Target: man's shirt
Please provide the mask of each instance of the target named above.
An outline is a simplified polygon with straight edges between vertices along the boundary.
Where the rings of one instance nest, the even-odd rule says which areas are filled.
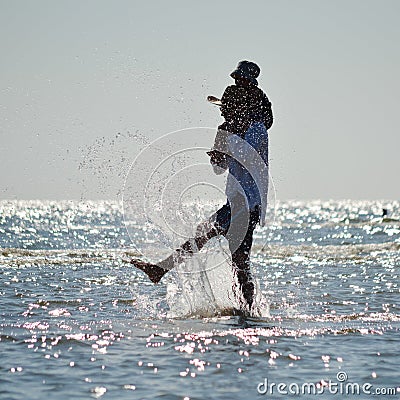
[[[268,130],[272,125],[273,121],[272,107],[271,103],[266,95],[261,89],[254,85],[242,86],[234,84],[227,87],[224,92],[221,99],[221,113],[225,120],[224,124],[220,128],[230,132],[235,133],[242,137],[253,122],[263,122]]]

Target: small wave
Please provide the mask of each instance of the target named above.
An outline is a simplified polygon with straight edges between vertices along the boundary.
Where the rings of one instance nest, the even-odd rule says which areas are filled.
[[[388,243],[368,244],[356,244],[334,245],[319,246],[315,245],[268,245],[263,247],[261,246],[254,245],[254,252],[261,252],[271,258],[278,258],[299,257],[303,256],[308,258],[319,259],[332,259],[336,260],[342,258],[353,258],[359,256],[363,256],[377,252],[379,253],[388,252],[396,252],[400,251],[400,242],[386,242]]]
[[[294,328],[282,326],[282,321],[264,320],[261,326],[251,326],[251,319],[247,319],[238,321],[236,317],[229,317],[243,326],[220,329],[192,331],[182,331],[175,333],[165,332],[152,334],[148,341],[149,346],[159,342],[162,337],[162,343],[168,340],[179,344],[174,347],[176,351],[192,354],[197,352],[201,353],[205,349],[209,349],[214,345],[218,345],[223,337],[225,342],[242,342],[248,345],[258,346],[262,340],[274,340],[274,338],[291,337],[299,338],[302,337],[315,337],[323,335],[382,335],[386,329],[379,327],[351,326],[331,327],[333,326],[313,326]],[[211,319],[210,322],[215,322],[215,319]],[[275,321],[276,325],[272,325]],[[257,324],[260,325],[260,320]]]
[[[120,261],[129,261],[131,258],[140,256],[140,254],[133,250],[119,249],[103,249],[99,250],[93,249],[67,250],[31,250],[16,248],[4,248],[0,250],[0,264],[4,265],[19,266],[26,264],[41,265],[80,264],[97,262]]]
[[[338,314],[307,315],[306,314],[296,315],[293,319],[300,320],[310,322],[348,322],[352,321],[371,322],[375,323],[390,322],[400,322],[400,315],[392,313],[384,313],[374,312],[372,313],[358,313],[338,315]]]

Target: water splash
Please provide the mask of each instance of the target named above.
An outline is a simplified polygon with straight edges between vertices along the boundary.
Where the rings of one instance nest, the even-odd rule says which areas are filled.
[[[260,290],[259,282],[255,279],[255,296],[253,306],[251,310],[244,311],[244,302],[233,269],[225,239],[215,239],[204,250],[187,259],[175,269],[173,278],[167,285],[167,301],[170,310],[168,316],[174,318],[194,317],[201,318],[245,313],[252,316],[269,317],[269,308],[267,300]]]

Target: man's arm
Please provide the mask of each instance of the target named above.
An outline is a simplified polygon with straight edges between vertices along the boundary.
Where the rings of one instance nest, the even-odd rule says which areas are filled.
[[[262,103],[261,108],[262,106],[263,121],[266,128],[268,130],[270,129],[273,123],[273,119],[272,104],[269,100],[266,94],[263,91],[262,99]]]

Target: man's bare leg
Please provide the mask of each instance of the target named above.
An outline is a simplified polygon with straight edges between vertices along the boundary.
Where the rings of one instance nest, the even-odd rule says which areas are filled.
[[[232,256],[234,272],[237,277],[239,285],[239,288],[245,301],[248,305],[250,311],[254,301],[254,284],[252,276],[250,269],[250,258],[248,252],[247,254],[239,250],[235,252]]]
[[[255,288],[251,272],[250,261],[250,255],[253,239],[253,232],[259,220],[259,210],[257,209],[253,211],[250,211],[248,215],[244,214],[239,215],[233,222],[231,225],[231,230],[228,234],[227,237],[232,256],[232,263],[235,275],[236,275],[241,293],[250,310],[251,310],[254,300]],[[247,227],[247,231],[243,239],[242,235],[243,227]]]
[[[145,272],[153,283],[157,284],[167,272],[183,261],[187,257],[201,250],[208,241],[213,237],[221,233],[220,230],[213,225],[211,219],[199,225],[196,230],[196,234],[195,238],[189,239],[168,257],[160,262],[156,264],[149,263],[138,259],[132,259],[130,262],[137,268]]]

